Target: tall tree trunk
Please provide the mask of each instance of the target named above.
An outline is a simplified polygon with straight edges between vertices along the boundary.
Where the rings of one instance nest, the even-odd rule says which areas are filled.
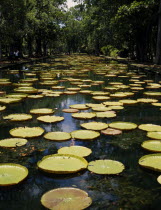
[[[0,61],[2,58],[2,52],[1,41],[0,44]]]
[[[160,1],[159,11],[158,26],[158,32],[157,39],[156,54],[155,63],[157,64],[161,64],[161,0]]]

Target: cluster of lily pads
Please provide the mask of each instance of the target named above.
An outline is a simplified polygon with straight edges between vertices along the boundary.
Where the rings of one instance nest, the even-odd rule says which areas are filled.
[[[161,86],[161,82],[156,83],[152,80],[148,80],[144,79],[146,75],[127,71],[127,65],[123,64],[112,64],[106,65],[98,64],[91,67],[91,63],[83,62],[78,59],[84,68],[80,69],[60,70],[54,69],[54,62],[41,64],[41,68],[37,67],[24,73],[27,78],[21,80],[17,83],[12,83],[8,78],[0,79],[0,86],[11,86],[15,87],[13,93],[0,92],[0,111],[4,111],[9,103],[18,103],[29,98],[34,100],[46,97],[59,97],[63,94],[67,95],[84,94],[91,96],[91,101],[94,100],[94,103],[79,104],[72,104],[67,108],[61,110],[66,113],[71,113],[72,118],[83,120],[95,120],[93,121],[80,124],[82,129],[73,131],[70,133],[57,131],[45,133],[44,129],[40,127],[17,127],[10,130],[9,133],[13,138],[4,139],[0,140],[0,147],[15,147],[24,146],[30,138],[38,137],[43,135],[46,140],[56,141],[79,140],[83,141],[96,139],[101,135],[119,135],[123,132],[129,131],[137,128],[148,132],[146,136],[156,140],[149,140],[142,143],[143,148],[157,153],[144,156],[140,158],[139,163],[142,166],[154,170],[161,171],[160,163],[161,155],[161,125],[146,124],[138,125],[132,122],[116,121],[109,123],[105,123],[97,121],[103,118],[108,119],[112,119],[117,117],[117,112],[131,105],[140,106],[144,103],[148,103],[161,109],[161,104],[159,100],[161,92],[152,90],[158,90]],[[91,149],[86,147],[73,145],[75,146],[63,147],[58,150],[57,154],[48,155],[42,158],[37,164],[39,169],[48,173],[63,174],[75,173],[87,169],[92,172],[98,174],[120,174],[125,168],[124,164],[118,161],[108,159],[94,160],[88,163],[85,158],[92,153]],[[87,193],[79,189],[73,188],[60,188],[49,191],[42,196],[41,201],[44,206],[50,209],[64,209],[64,204],[68,210],[68,206],[73,207],[77,204],[77,209],[83,209],[89,206],[93,202]],[[34,114],[39,122],[50,123],[56,123],[65,120],[64,117],[53,115],[55,110],[45,107],[38,109],[31,109],[29,113],[15,113],[3,116],[3,120],[8,120],[12,122],[31,120]],[[17,184],[26,178],[28,174],[28,169],[22,165],[10,163],[2,163],[0,166],[0,185],[5,186]],[[110,82],[105,87],[105,80],[117,77],[126,79],[129,83],[117,82]],[[91,80],[88,76],[89,71],[93,74],[103,76],[104,80],[98,81]],[[133,96],[145,89],[149,90],[144,92],[142,98],[133,99]],[[99,91],[92,91],[92,86],[100,86],[103,88]],[[7,74],[18,74],[19,70],[10,70]],[[46,89],[37,89],[34,84],[47,87]],[[61,86],[60,82],[69,83],[70,87]],[[71,58],[70,65],[74,65],[74,62]],[[161,176],[157,179],[160,183]]]

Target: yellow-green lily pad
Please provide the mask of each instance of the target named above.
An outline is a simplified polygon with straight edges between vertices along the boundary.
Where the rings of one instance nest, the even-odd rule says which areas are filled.
[[[4,120],[17,121],[24,121],[32,119],[32,115],[28,114],[20,113],[22,114],[11,114],[3,117]]]
[[[92,153],[91,149],[88,148],[83,146],[71,146],[67,147],[63,147],[58,150],[58,154],[70,154],[82,157],[85,157],[91,154]]]
[[[53,154],[55,155],[50,155],[43,157],[44,158],[37,163],[39,169],[40,169],[46,172],[50,173],[63,174],[74,173],[87,168],[88,162],[83,158],[78,156],[66,154]]]
[[[119,161],[111,160],[105,159],[107,160],[98,160],[89,162],[88,166],[88,170],[89,170],[97,174],[116,174],[120,173],[125,169],[124,165],[120,162]]]
[[[161,132],[148,132],[147,135],[147,137],[154,139],[157,139],[161,140]]]
[[[45,139],[59,141],[63,141],[71,139],[71,135],[69,133],[65,132],[49,132],[45,134],[44,137]]]
[[[8,139],[4,139],[0,140],[0,147],[10,147],[8,148],[12,147],[10,148],[15,147],[19,147],[24,145],[27,144],[28,140],[27,142],[27,139],[21,138],[6,138]]]
[[[40,136],[44,133],[44,129],[43,129],[40,127],[20,127],[12,129],[8,132],[13,136],[16,137],[28,138],[31,138]]]
[[[28,173],[28,169],[25,167],[21,165],[12,163],[1,163],[0,166],[0,186],[4,186],[15,185],[19,183],[25,179],[27,177]]]
[[[111,118],[116,117],[116,115],[115,111],[108,111],[104,112],[96,112],[96,117],[101,118]]]
[[[31,115],[32,114],[43,115],[48,114],[46,115],[54,113],[53,109],[47,108],[40,108],[38,109],[34,109],[30,110]]]
[[[95,131],[85,130],[75,130],[77,131],[72,131],[71,134],[72,138],[83,140],[91,140],[96,138],[100,136],[100,133]]]
[[[64,117],[56,116],[44,115],[46,116],[41,116],[36,119],[40,121],[42,122],[49,123],[61,122],[60,121],[64,120]]]
[[[73,119],[74,118],[81,119],[91,119],[95,117],[96,117],[96,113],[84,112],[80,112],[82,113],[76,113],[72,114]]]
[[[70,105],[70,108],[72,108],[80,110],[85,110],[90,108],[88,107],[84,104],[73,104],[75,105]]]
[[[132,130],[137,128],[137,125],[134,123],[128,122],[124,122],[121,121],[117,122],[113,122],[109,124],[109,127],[116,129],[123,130]]]
[[[161,159],[161,153],[154,153],[156,154],[152,154],[146,155],[144,156],[139,159],[139,165],[141,166],[152,170],[161,172],[161,163],[160,165]]]
[[[6,108],[6,106],[1,106],[0,104],[0,111],[4,111]]]
[[[141,147],[149,151],[156,152],[161,152],[161,140],[147,140],[149,141],[144,141],[141,146],[143,146]]]
[[[100,122],[88,122],[90,123],[85,123],[81,124],[81,127],[85,128],[85,129],[98,131],[106,129],[108,126],[108,124]]]
[[[146,131],[160,132],[161,132],[161,126],[160,125],[150,124],[142,124],[137,127],[140,129]]]

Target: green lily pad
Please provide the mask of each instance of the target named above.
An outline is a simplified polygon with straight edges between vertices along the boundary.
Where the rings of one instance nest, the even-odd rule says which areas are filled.
[[[141,146],[143,146],[141,147],[149,151],[156,152],[161,152],[161,140],[147,140],[149,141],[144,141]]]
[[[80,111],[78,109],[74,109],[70,108],[68,109],[63,109],[62,111],[66,113],[76,113]]]
[[[32,115],[28,114],[22,114],[24,113],[20,114],[11,114],[3,117],[4,120],[17,121],[24,121],[32,119]]]
[[[77,131],[72,131],[71,134],[72,138],[83,140],[91,140],[96,138],[100,136],[100,133],[95,131],[85,130],[75,130]]]
[[[146,131],[154,131],[155,132],[156,131],[161,132],[161,126],[160,125],[150,124],[142,124],[137,127],[140,129]]]
[[[98,131],[106,129],[108,126],[108,124],[100,122],[88,122],[90,123],[85,123],[81,124],[81,128],[82,127],[86,129]]]
[[[109,127],[116,129],[123,130],[132,130],[137,128],[137,125],[134,123],[129,122],[125,122],[119,121],[121,122],[113,122],[109,124]]]
[[[82,113],[76,113],[72,114],[73,119],[74,118],[81,119],[91,119],[97,116],[95,115],[97,114],[93,113],[88,112],[90,113],[84,112],[80,112]]]
[[[102,112],[110,111],[112,109],[108,107],[101,105],[103,106],[93,107],[92,109],[93,111]]]
[[[148,132],[147,135],[147,137],[154,139],[157,139],[161,140],[161,132]]]
[[[40,136],[44,133],[44,129],[43,129],[40,127],[20,127],[12,129],[8,132],[13,136],[16,137],[28,138],[31,138]]]
[[[41,116],[36,119],[40,121],[42,122],[49,123],[61,122],[60,121],[64,120],[64,117],[56,116],[44,115],[46,116]]]
[[[105,129],[107,130],[102,130],[101,133],[105,135],[118,135],[122,134],[122,131],[120,130],[109,128]]]
[[[55,155],[50,155],[43,157],[44,158],[37,163],[39,169],[40,169],[46,172],[50,173],[63,174],[74,173],[87,168],[88,162],[83,158],[78,156],[66,154],[53,154]]]
[[[15,185],[19,183],[25,179],[26,178],[28,174],[28,170],[27,168],[23,166],[18,164],[8,163],[1,163],[0,166],[0,186],[4,186]]]
[[[73,104],[75,105],[70,105],[70,108],[72,108],[80,110],[85,110],[90,108],[88,107],[84,104]]]
[[[101,118],[111,118],[116,117],[116,113],[113,111],[108,111],[104,112],[96,112],[96,117]]]
[[[41,198],[41,201],[42,205],[51,210],[72,210],[76,209],[78,210],[82,210],[90,206],[92,202],[92,200],[85,191],[75,188],[57,188],[59,189],[54,189],[45,193]]]
[[[92,153],[91,149],[88,148],[83,146],[71,146],[69,147],[63,147],[58,150],[58,154],[69,154],[78,156],[83,157],[85,157],[91,154]]]
[[[103,102],[104,105],[109,106],[122,106],[124,104],[120,102],[110,101],[106,101],[108,102]]]
[[[14,147],[17,147],[25,145],[28,141],[26,140],[28,139],[20,138],[6,138],[8,139],[4,139],[0,140],[0,147],[12,147],[10,148]]]
[[[161,172],[161,163],[160,165],[161,159],[161,153],[156,153],[154,154],[146,155],[140,158],[139,161],[139,165],[141,166],[152,170]]]
[[[4,104],[8,104],[20,102],[22,99],[23,98],[13,98],[1,97],[0,99],[0,103]]]
[[[45,139],[59,141],[63,141],[71,139],[71,135],[69,133],[65,132],[49,132],[45,134],[44,137]]]
[[[53,109],[47,108],[40,108],[38,109],[34,109],[30,110],[31,115],[32,114],[36,114],[41,115],[50,114],[54,113]]]
[[[107,160],[98,160],[89,162],[88,166],[88,170],[89,170],[97,174],[116,174],[120,173],[125,169],[124,165],[121,162],[117,161],[111,160],[105,159]]]
[[[0,104],[0,111],[4,111],[6,108],[6,106],[1,106]]]
[[[139,102],[137,100],[127,99],[123,99],[125,100],[120,100],[118,101],[124,104],[130,104],[128,105],[132,104],[135,104]]]
[[[142,98],[137,99],[138,102],[145,103],[155,103],[159,101],[156,99]]]
[[[157,180],[160,185],[161,183],[161,175],[159,176],[158,176]]]

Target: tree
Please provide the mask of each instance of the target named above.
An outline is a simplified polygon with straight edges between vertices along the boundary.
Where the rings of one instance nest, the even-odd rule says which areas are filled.
[[[158,15],[158,28],[157,41],[156,52],[156,56],[155,63],[157,64],[161,64],[161,0],[160,1],[160,3]]]

